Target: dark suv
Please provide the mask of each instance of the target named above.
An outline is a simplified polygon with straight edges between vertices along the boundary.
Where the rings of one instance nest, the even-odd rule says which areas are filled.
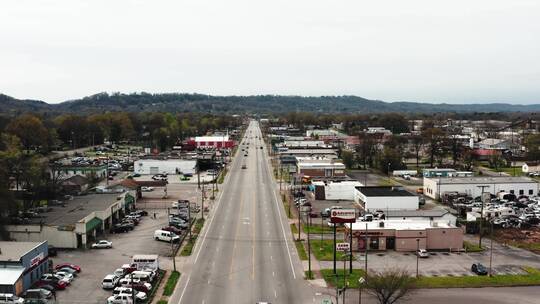
[[[488,273],[485,267],[480,263],[474,263],[473,265],[472,263],[471,270],[472,272],[478,275],[487,275]]]

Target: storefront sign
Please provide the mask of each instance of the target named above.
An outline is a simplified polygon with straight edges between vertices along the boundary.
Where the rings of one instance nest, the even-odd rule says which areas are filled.
[[[336,251],[346,252],[350,250],[350,244],[348,243],[336,243]]]
[[[331,211],[331,215],[330,222],[333,223],[355,223],[356,221],[356,209],[332,209]]]
[[[30,267],[32,267],[38,264],[44,259],[44,255],[42,251],[40,254],[39,254],[35,257],[31,259],[30,263]]]

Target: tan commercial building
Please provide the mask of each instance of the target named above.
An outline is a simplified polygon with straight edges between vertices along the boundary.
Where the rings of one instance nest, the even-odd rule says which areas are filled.
[[[463,247],[463,229],[449,224],[434,222],[427,220],[380,220],[369,222],[357,222],[352,224],[353,241],[352,248],[353,251],[364,251],[366,244],[366,235],[369,250],[383,251],[387,250],[406,251],[416,251],[418,245],[419,249],[452,251],[461,250]],[[350,224],[345,224],[346,228],[346,239],[349,239],[350,231]]]

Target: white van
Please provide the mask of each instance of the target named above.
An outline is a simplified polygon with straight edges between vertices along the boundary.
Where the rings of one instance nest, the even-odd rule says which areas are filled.
[[[153,281],[155,276],[155,273],[150,271],[135,271],[130,274],[134,277],[132,278],[140,278],[144,280],[142,281]],[[148,278],[148,280],[145,279]]]
[[[169,231],[161,230],[156,230],[154,234],[154,239],[157,240],[168,242],[178,242],[180,239],[180,237],[174,233]]]
[[[119,280],[119,279],[117,276],[113,274],[109,274],[103,279],[102,284],[102,288],[105,289],[114,289],[116,286]]]
[[[0,303],[3,304],[20,304],[24,303],[24,299],[16,296],[16,295],[8,293],[0,293]]]

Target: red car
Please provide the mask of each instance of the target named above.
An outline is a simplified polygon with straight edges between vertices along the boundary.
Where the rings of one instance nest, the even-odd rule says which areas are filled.
[[[180,235],[182,232],[182,230],[177,228],[173,226],[169,226],[167,227],[163,227],[162,230],[167,231],[173,232],[174,233],[178,235]]]
[[[57,270],[66,267],[70,268],[78,272],[82,272],[80,271],[82,270],[80,266],[68,263],[63,263],[55,266],[55,270]]]

